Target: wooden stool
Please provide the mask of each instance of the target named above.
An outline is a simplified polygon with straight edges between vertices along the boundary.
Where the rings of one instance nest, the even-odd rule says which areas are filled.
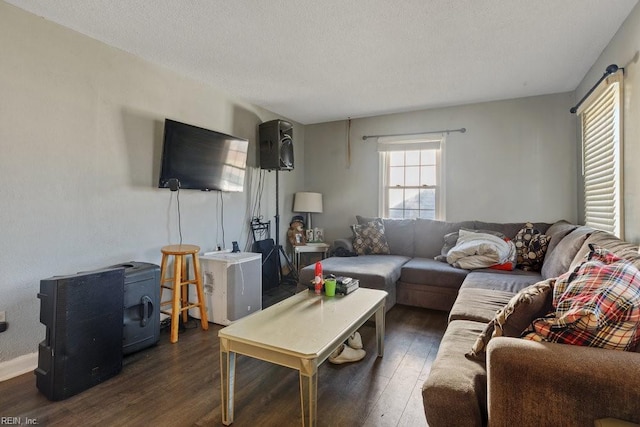
[[[201,248],[195,245],[182,244],[165,246],[161,248],[162,255],[160,284],[161,288],[160,302],[161,312],[171,316],[171,331],[170,340],[173,344],[178,341],[179,314],[182,313],[183,322],[188,321],[188,309],[199,307],[202,330],[208,330],[208,324],[207,313],[200,271],[200,266],[198,254]],[[188,285],[193,284],[196,286],[197,302],[188,302]],[[189,280],[186,256],[192,255],[192,258],[194,279]],[[163,289],[172,289],[172,300],[162,301],[162,295]],[[168,276],[168,263],[170,255],[174,257],[173,276]],[[167,310],[162,310],[162,306],[171,306],[171,311]],[[168,282],[173,285],[165,284]]]

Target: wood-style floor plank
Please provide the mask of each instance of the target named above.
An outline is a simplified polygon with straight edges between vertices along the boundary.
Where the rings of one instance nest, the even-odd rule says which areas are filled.
[[[29,373],[0,383],[0,417],[19,417],[25,425],[27,417],[41,426],[221,426],[220,370],[218,332],[222,326],[211,324],[208,331],[201,331],[194,321],[179,337],[178,343],[170,345],[168,330],[163,331],[158,345],[126,357],[122,372],[113,378],[66,400],[52,403],[36,389],[34,374]],[[360,329],[367,355],[364,360],[353,364],[333,365],[326,361],[318,370],[318,426],[426,426],[420,389],[427,376],[446,326],[446,313],[397,305],[386,314],[385,358],[376,358],[375,327],[371,321]],[[299,379],[296,371],[240,355],[237,360],[235,414],[234,426],[301,426]]]

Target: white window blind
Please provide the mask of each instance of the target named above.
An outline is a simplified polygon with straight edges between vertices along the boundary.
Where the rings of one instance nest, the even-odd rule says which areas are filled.
[[[588,103],[580,110],[583,150],[583,165],[585,224],[594,228],[609,232],[623,238],[622,173],[621,114],[622,108],[621,97],[622,71],[606,79],[598,90],[588,99]]]

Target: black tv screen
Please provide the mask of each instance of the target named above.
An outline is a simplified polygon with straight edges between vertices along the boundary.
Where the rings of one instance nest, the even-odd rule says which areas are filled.
[[[159,181],[159,188],[169,188],[169,181],[177,178],[181,189],[195,189],[207,191],[214,190],[229,192],[243,192],[247,156],[248,144],[247,140],[222,133],[167,119],[165,119],[163,148],[161,169]]]

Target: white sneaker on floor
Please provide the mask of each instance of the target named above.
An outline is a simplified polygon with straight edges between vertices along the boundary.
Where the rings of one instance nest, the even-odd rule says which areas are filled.
[[[347,341],[347,345],[353,349],[359,350],[358,349],[363,349],[363,344],[362,342],[361,335],[356,331],[355,333],[351,335]]]
[[[344,344],[342,344],[330,355],[328,360],[332,363],[336,364],[340,364],[359,361],[363,359],[366,354],[365,350],[359,349],[354,349]]]

